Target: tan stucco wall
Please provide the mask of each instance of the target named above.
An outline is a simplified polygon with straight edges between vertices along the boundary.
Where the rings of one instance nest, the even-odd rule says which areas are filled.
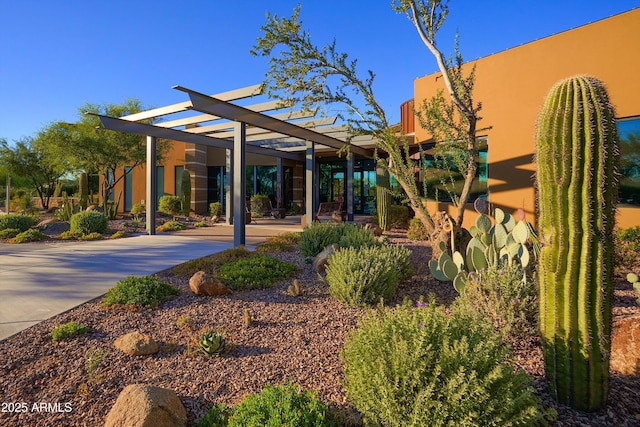
[[[476,65],[475,99],[482,102],[481,119],[477,127],[490,129],[478,134],[488,136],[489,185],[490,201],[494,207],[501,207],[513,211],[524,207],[529,220],[533,219],[535,201],[532,176],[536,166],[532,163],[536,119],[548,91],[555,82],[573,75],[588,74],[596,77],[606,84],[618,118],[640,116],[640,79],[638,73],[640,62],[638,51],[640,44],[640,8],[619,15],[539,40],[471,62]],[[416,107],[423,100],[433,95],[438,88],[444,88],[439,72],[417,79],[414,85]],[[618,225],[624,228],[640,224],[640,208],[620,207],[618,214]],[[429,137],[416,121],[415,125],[416,141],[424,141]],[[465,223],[468,227],[474,215],[465,214]]]

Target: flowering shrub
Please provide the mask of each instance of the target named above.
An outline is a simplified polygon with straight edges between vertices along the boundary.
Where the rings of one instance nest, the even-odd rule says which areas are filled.
[[[523,282],[523,273],[519,266],[506,263],[498,267],[493,267],[477,272],[471,272],[467,278],[464,292],[458,297],[458,303],[468,311],[490,320],[504,338],[517,339],[524,335],[537,335],[538,299],[538,287],[535,278]]]
[[[449,315],[442,307],[431,301],[418,307],[412,307],[409,301],[393,310],[382,307],[361,319],[359,328],[348,335],[342,355],[347,396],[363,416],[366,425],[403,426],[488,426],[545,424],[547,414],[542,412],[530,379],[523,371],[514,369],[509,363],[508,348],[503,345],[499,335],[490,324],[475,316],[469,315],[454,304]]]
[[[381,298],[386,299],[395,294],[399,281],[410,277],[412,273],[410,263],[411,250],[397,246],[372,246],[368,247],[340,249],[329,257],[326,269],[326,279],[329,284],[329,291],[332,296],[347,305],[353,305],[376,304]]]

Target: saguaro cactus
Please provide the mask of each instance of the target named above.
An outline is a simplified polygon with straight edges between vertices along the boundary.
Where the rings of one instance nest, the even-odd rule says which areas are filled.
[[[595,411],[605,405],[608,391],[612,296],[613,292],[613,232],[618,191],[618,174],[619,152],[614,112],[603,84],[592,76],[578,76],[559,82],[550,90],[539,118],[536,137],[537,151],[537,180],[539,211],[538,226],[542,246],[538,270],[540,286],[540,322],[546,373],[552,395],[558,400],[580,410]]]
[[[83,210],[87,209],[88,199],[88,174],[84,172],[80,174],[78,181],[80,198],[80,205]]]
[[[388,230],[390,226],[389,222],[390,218],[389,206],[391,205],[390,180],[388,171],[384,168],[380,166],[376,168],[376,208],[378,220],[378,224],[382,230]]]
[[[185,169],[182,171],[181,182],[181,188],[183,200],[182,208],[184,216],[189,216],[190,211],[191,199],[191,179],[190,172]]]

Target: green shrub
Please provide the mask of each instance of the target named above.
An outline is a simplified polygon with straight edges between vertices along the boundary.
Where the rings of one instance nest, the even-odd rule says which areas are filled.
[[[101,233],[107,232],[108,220],[104,214],[96,211],[82,211],[72,215],[70,222],[70,231],[77,232],[84,234],[89,234],[94,232]]]
[[[410,259],[411,250],[397,246],[373,246],[369,247],[340,249],[328,258],[328,264],[326,268],[326,280],[329,284],[329,291],[332,296],[347,305],[354,306],[378,303],[381,298],[387,299],[395,294],[399,281],[410,277],[411,273]]]
[[[8,241],[8,243],[17,244],[21,243],[25,243],[44,240],[49,238],[49,236],[44,234],[40,231],[36,229],[29,229],[20,233],[13,238]]]
[[[378,245],[374,235],[371,231],[365,229],[358,226],[344,227],[344,234],[340,237],[339,244],[340,248],[352,248],[357,249],[363,247],[374,246]]]
[[[0,239],[10,239],[15,237],[22,232],[18,229],[14,228],[8,228],[6,229],[0,230]]]
[[[220,217],[222,214],[222,206],[220,202],[212,202],[214,203],[210,203],[209,208],[210,215],[213,217]]]
[[[342,355],[347,396],[362,415],[367,425],[403,426],[488,426],[544,424],[544,414],[535,395],[531,380],[523,371],[516,371],[509,363],[508,348],[503,345],[499,335],[490,324],[467,314],[453,306],[449,315],[432,301],[414,309],[409,302],[392,310],[383,307],[362,318],[358,329],[348,335]]]
[[[209,227],[208,226],[207,221],[203,220],[194,223],[194,227],[199,228]]]
[[[618,230],[615,235],[616,267],[627,267],[635,264],[640,261],[640,226],[634,227],[622,230]]]
[[[464,291],[458,298],[458,303],[463,309],[489,320],[505,339],[517,339],[527,335],[537,335],[538,303],[538,288],[536,282],[529,280],[523,282],[523,274],[519,265],[506,264],[499,267],[491,267],[478,273],[471,272],[467,279]]]
[[[161,232],[177,231],[181,230],[185,230],[187,227],[183,224],[177,221],[168,221],[163,224],[157,227],[156,226],[156,231]]]
[[[220,265],[217,277],[227,285],[232,288],[238,290],[267,288],[272,286],[276,282],[284,279],[288,277],[293,273],[297,271],[297,267],[270,256],[259,254],[253,254],[252,256],[240,259]]]
[[[428,233],[424,225],[420,220],[416,218],[412,218],[409,222],[409,227],[407,231],[407,238],[411,240],[428,240]]]
[[[199,423],[198,427],[204,427],[226,425],[230,427],[261,427],[265,426],[300,427],[319,427],[336,425],[326,404],[316,397],[316,392],[300,389],[296,384],[290,383],[278,386],[266,385],[261,393],[249,395],[238,405],[231,409],[225,424],[225,407],[217,405],[207,414],[210,424]]]
[[[313,223],[306,226],[301,235],[300,250],[304,256],[314,257],[331,244],[340,242],[340,239],[347,233],[349,229],[356,227],[355,225],[347,223]]]
[[[58,237],[59,240],[77,240],[83,236],[82,232],[77,231],[73,231],[69,230],[69,231],[62,232]]]
[[[182,200],[179,196],[166,195],[162,195],[159,200],[159,211],[166,214],[174,217],[179,215],[182,211]]]
[[[136,217],[146,212],[146,208],[144,204],[142,203],[137,203],[133,205],[130,211],[130,213]]]
[[[228,424],[228,413],[227,415],[228,407],[224,404],[215,404],[198,422],[197,427],[226,427]]]
[[[89,329],[83,324],[72,321],[67,323],[60,325],[53,329],[51,333],[51,337],[54,342],[61,340],[66,339],[87,333]]]
[[[284,232],[275,236],[267,237],[266,242],[257,245],[255,249],[259,252],[287,252],[295,250],[296,246],[301,241],[301,235],[297,232]]]
[[[248,251],[243,245],[225,250],[209,256],[200,258],[186,262],[177,266],[172,270],[174,274],[189,277],[199,271],[204,271],[212,275],[216,275],[218,271],[218,267],[222,264],[235,261],[239,259],[248,257],[252,255],[252,252]]]
[[[110,238],[113,239],[118,239],[127,237],[127,233],[125,231],[121,230],[112,234]]]
[[[34,219],[31,215],[15,214],[9,214],[0,216],[0,230],[11,229],[17,229],[21,232],[26,231],[34,225]]]
[[[111,306],[115,304],[131,305],[149,307],[156,307],[170,296],[179,294],[180,292],[167,283],[160,282],[156,275],[137,277],[131,275],[125,279],[118,281],[116,286],[110,289],[103,298],[102,303],[106,306]]]
[[[103,240],[104,238],[105,237],[101,234],[96,232],[92,232],[94,233],[85,234],[79,237],[78,236],[78,240],[83,241],[88,241]]]

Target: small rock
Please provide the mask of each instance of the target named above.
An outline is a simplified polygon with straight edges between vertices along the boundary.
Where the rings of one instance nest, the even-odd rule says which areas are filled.
[[[328,259],[328,257],[334,253],[339,249],[339,245],[334,243],[334,244],[328,246],[314,258],[313,263],[313,268],[317,273],[321,274],[325,272]]]
[[[158,344],[149,336],[136,331],[134,331],[116,339],[114,346],[125,353],[133,356],[154,354],[154,353],[158,352]]]
[[[118,397],[114,405],[106,416],[105,427],[185,427],[187,423],[187,415],[184,407],[176,393],[171,390],[144,384],[135,384],[125,387]]]
[[[101,209],[96,205],[91,205],[86,208],[86,211],[98,211]]]
[[[633,375],[640,372],[640,315],[632,315],[618,319],[613,322],[610,364],[611,369],[618,372],[623,375]]]
[[[190,288],[194,294],[204,296],[213,296],[230,294],[233,292],[228,288],[218,279],[203,271],[199,271],[190,278],[189,283]]]

